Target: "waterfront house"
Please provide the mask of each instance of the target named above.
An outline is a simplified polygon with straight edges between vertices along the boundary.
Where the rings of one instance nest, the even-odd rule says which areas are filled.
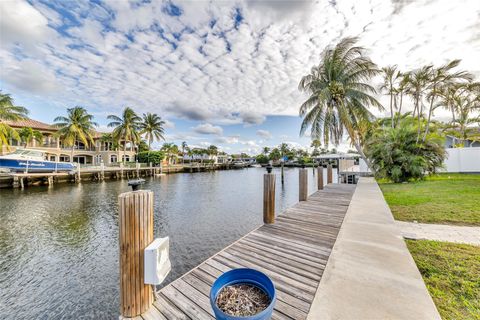
[[[124,153],[123,148],[124,142],[121,140],[119,149],[113,149],[113,142],[104,142],[101,138],[103,133],[95,132],[93,145],[86,146],[82,142],[77,141],[74,147],[73,155],[73,159],[70,159],[71,151],[71,147],[64,146],[61,138],[56,137],[57,127],[31,119],[26,119],[18,121],[3,121],[14,129],[19,130],[25,127],[29,127],[40,132],[43,137],[41,142],[33,140],[26,148],[33,148],[39,150],[44,151],[48,160],[64,162],[76,162],[81,164],[94,165],[99,165],[103,162],[106,165],[122,162]],[[125,162],[131,162],[135,161],[136,147],[130,143],[126,143]],[[14,139],[10,139],[10,151],[14,151],[19,148],[25,147],[21,142]],[[7,149],[4,145],[0,152],[1,155],[7,153]]]

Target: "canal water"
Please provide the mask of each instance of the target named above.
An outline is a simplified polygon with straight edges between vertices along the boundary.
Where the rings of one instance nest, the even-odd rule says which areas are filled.
[[[3,319],[118,319],[119,309],[118,220],[117,195],[130,190],[126,180],[116,180],[95,183],[59,184],[49,187],[29,187],[24,190],[14,189],[0,189],[0,313]],[[262,220],[263,175],[265,171],[259,167],[238,170],[174,174],[147,180],[143,188],[152,190],[155,196],[154,213],[155,224],[154,229],[155,237],[170,236],[170,255],[173,270],[164,283],[169,283],[207,258],[261,224]],[[280,212],[298,201],[298,168],[285,169],[285,183],[283,187],[280,182],[280,170],[274,169],[277,175],[276,202],[276,211]],[[316,176],[309,170],[309,193],[316,191]]]

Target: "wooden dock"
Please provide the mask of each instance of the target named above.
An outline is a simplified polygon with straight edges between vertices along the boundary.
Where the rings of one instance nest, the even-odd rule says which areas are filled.
[[[254,268],[267,274],[274,281],[277,291],[277,299],[272,319],[306,319],[325,267],[341,226],[356,185],[338,184],[328,184],[324,189],[313,194],[306,200],[288,209],[276,218],[275,223],[257,228],[159,291],[158,298],[147,312],[133,319],[139,320],[190,319],[215,319],[209,301],[210,287],[218,276],[231,269],[243,267]]]

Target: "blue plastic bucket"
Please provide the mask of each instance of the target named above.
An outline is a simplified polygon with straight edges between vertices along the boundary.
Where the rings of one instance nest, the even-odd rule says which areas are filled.
[[[243,268],[234,269],[224,273],[219,277],[217,279],[212,286],[210,293],[210,302],[216,318],[218,320],[266,320],[271,318],[276,298],[276,293],[274,284],[268,276],[263,273],[253,269]],[[264,310],[256,315],[245,317],[237,317],[226,314],[217,307],[216,300],[218,295],[222,289],[224,287],[228,285],[241,284],[239,283],[251,284],[263,290],[270,298],[270,305]]]

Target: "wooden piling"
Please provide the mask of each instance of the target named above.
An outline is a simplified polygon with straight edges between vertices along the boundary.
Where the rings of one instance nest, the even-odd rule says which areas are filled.
[[[323,190],[324,186],[323,168],[323,166],[319,166],[317,172],[318,170],[317,179],[317,186],[318,190]]]
[[[264,188],[263,211],[263,220],[265,224],[270,224],[274,223],[275,215],[275,174],[270,173],[266,173],[264,176]]]
[[[151,306],[153,302],[152,287],[144,283],[144,250],[153,240],[153,204],[154,196],[152,191],[140,190],[141,191],[128,192],[120,194],[118,198],[119,204],[119,236],[120,256],[119,260],[120,264],[120,312],[122,317],[136,317],[148,310]]]
[[[308,196],[308,170],[304,168],[301,168],[299,171],[299,201],[306,201]]]
[[[333,181],[333,177],[332,166],[333,165],[329,164],[327,166],[327,184],[331,184]]]

